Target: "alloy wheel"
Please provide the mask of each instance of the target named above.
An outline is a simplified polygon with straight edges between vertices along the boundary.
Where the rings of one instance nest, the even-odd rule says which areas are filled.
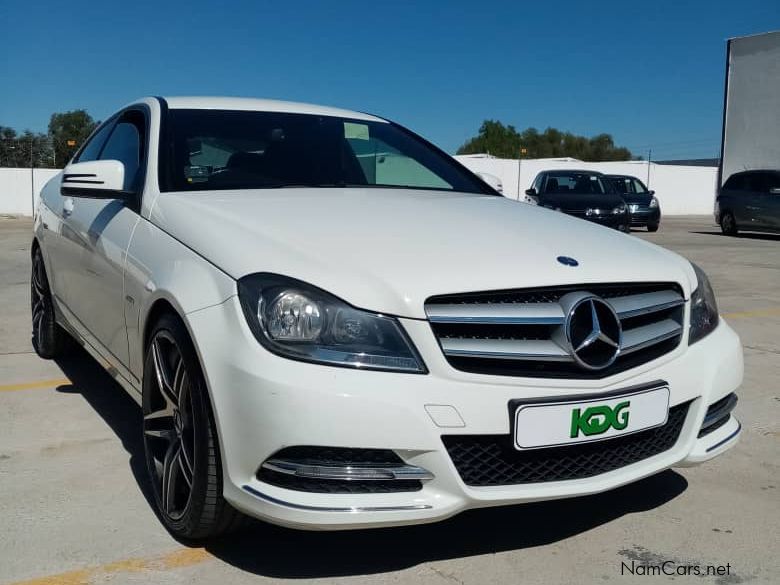
[[[34,341],[37,347],[43,346],[44,324],[50,301],[46,281],[42,259],[39,253],[35,253],[33,260],[31,279],[31,299],[32,321],[32,330]]]
[[[157,331],[150,345],[150,349],[154,372],[149,399],[144,408],[143,431],[147,462],[161,511],[172,520],[179,520],[184,516],[191,502],[194,476],[195,440],[191,385],[180,350],[173,338],[166,330]]]

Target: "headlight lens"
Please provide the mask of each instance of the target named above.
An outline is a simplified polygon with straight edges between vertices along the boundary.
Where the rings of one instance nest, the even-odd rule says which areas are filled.
[[[689,345],[693,344],[713,331],[719,322],[719,318],[717,304],[713,290],[707,277],[703,270],[695,264],[691,263],[696,274],[698,284],[696,289],[691,296],[690,330],[689,335]]]
[[[649,208],[657,208],[658,206],[658,201],[656,197],[652,197],[652,198],[649,204]]]
[[[427,373],[424,365],[396,318],[354,308],[336,297],[302,281],[274,274],[261,273],[244,277],[238,281],[239,296],[243,311],[251,330],[260,343],[270,351],[284,357],[310,362],[355,368],[416,373]]]
[[[613,207],[612,213],[615,214],[621,214],[625,213],[627,209],[625,205],[621,205],[614,208]]]

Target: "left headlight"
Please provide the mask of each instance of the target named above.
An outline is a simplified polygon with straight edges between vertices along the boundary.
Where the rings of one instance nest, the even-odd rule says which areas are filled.
[[[689,336],[689,345],[698,341],[707,335],[715,329],[719,321],[718,309],[716,299],[712,288],[708,278],[701,268],[695,264],[691,263],[696,275],[698,284],[691,296],[690,329]]]
[[[238,282],[238,292],[242,308],[250,328],[257,339],[266,349],[280,356],[308,362],[363,369],[416,373],[427,373],[424,364],[396,318],[355,308],[338,298],[305,282],[275,274],[262,273],[243,277]]]
[[[657,208],[658,206],[658,201],[656,197],[652,197],[652,198],[649,204],[649,208]]]

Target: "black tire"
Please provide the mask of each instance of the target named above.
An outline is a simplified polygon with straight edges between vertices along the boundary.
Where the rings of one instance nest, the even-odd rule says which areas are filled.
[[[54,306],[41,250],[36,246],[32,258],[31,283],[32,346],[39,357],[46,359],[51,359],[64,355],[71,347],[72,339],[68,333],[56,323]]]
[[[657,232],[659,228],[659,224],[655,223],[657,224],[648,224],[647,227],[647,231],[650,232]]]
[[[730,236],[736,236],[738,233],[738,229],[736,221],[734,216],[731,212],[727,211],[721,215],[720,226],[723,234]]]
[[[238,528],[245,517],[228,504],[223,497],[223,475],[216,429],[206,386],[197,356],[185,326],[175,315],[166,314],[159,319],[151,333],[146,351],[143,379],[143,436],[148,474],[152,484],[157,512],[164,525],[174,536],[190,540],[205,540]]]

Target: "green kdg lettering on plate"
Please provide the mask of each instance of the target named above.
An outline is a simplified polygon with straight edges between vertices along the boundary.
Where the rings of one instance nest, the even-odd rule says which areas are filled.
[[[629,419],[629,411],[630,401],[625,401],[620,403],[613,408],[607,405],[594,406],[584,409],[578,408],[572,409],[571,426],[571,438],[576,438],[581,434],[585,436],[589,436],[602,434],[611,428],[618,430],[622,430],[627,427]]]

